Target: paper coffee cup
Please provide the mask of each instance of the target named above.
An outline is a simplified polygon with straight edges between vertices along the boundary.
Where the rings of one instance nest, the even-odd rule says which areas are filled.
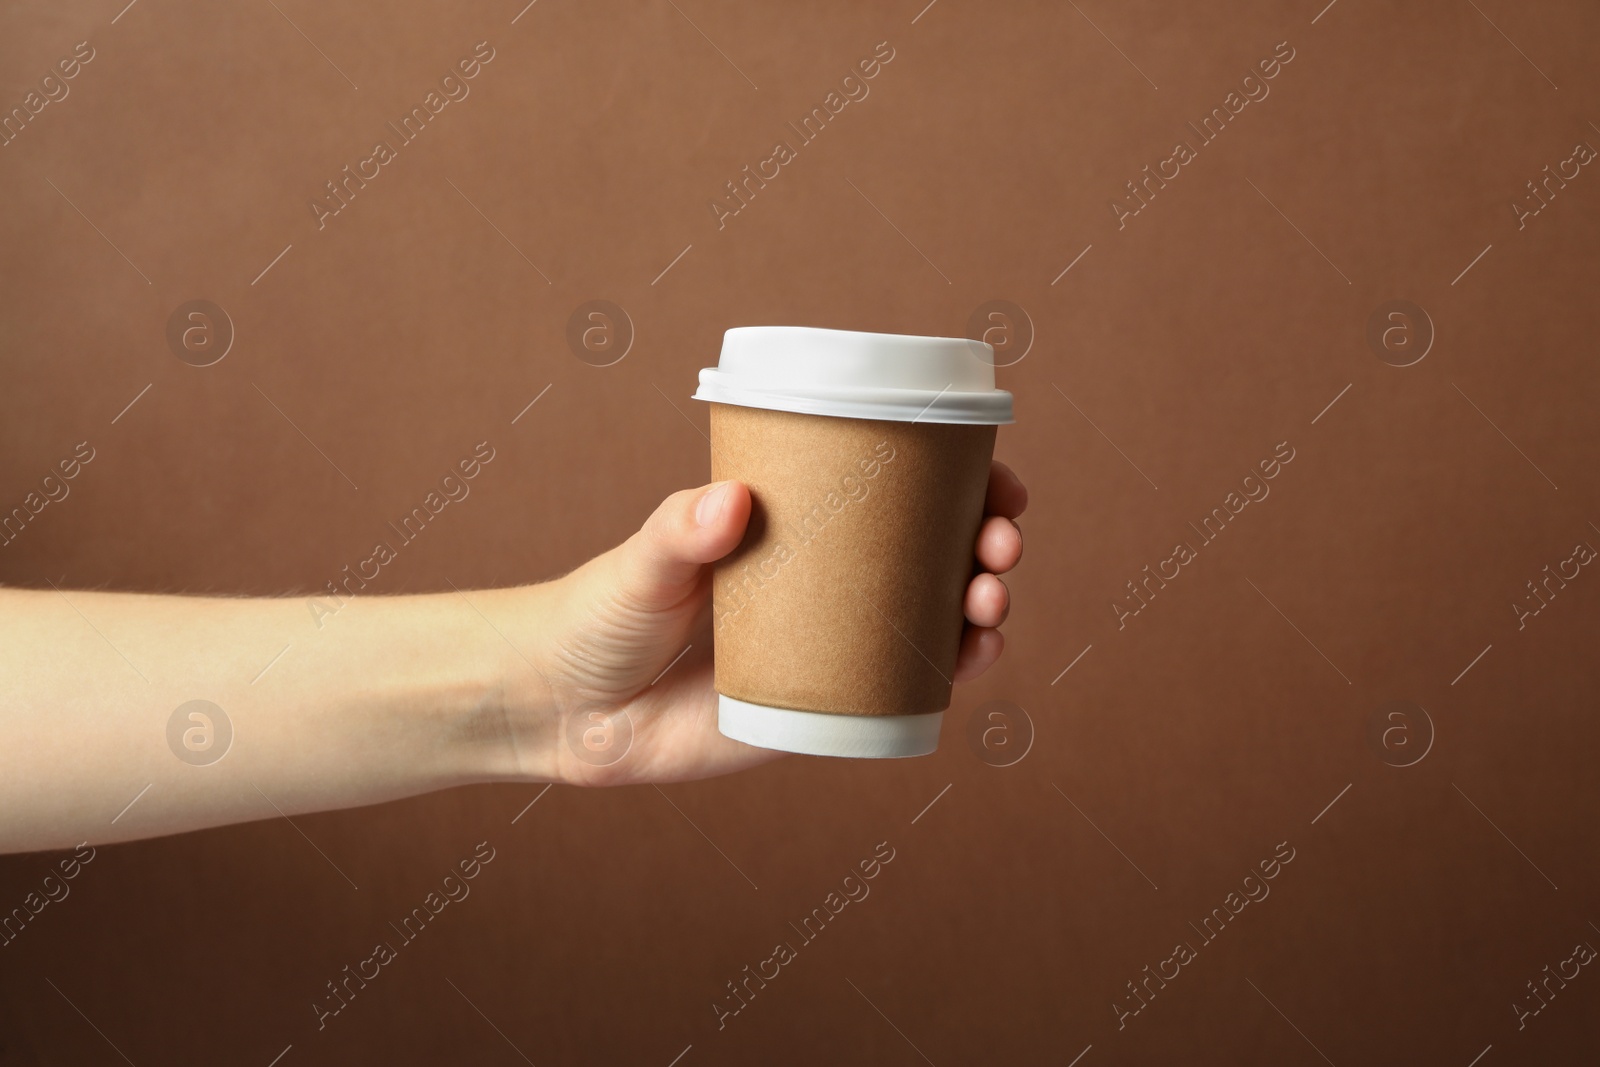
[[[992,347],[979,341],[787,327],[744,327],[727,330],[718,366],[701,370],[696,398],[711,402],[712,479],[745,482],[754,498],[749,530],[738,548],[715,566],[713,593],[715,675],[721,733],[759,747],[818,755],[874,757],[918,756],[936,750],[963,624],[963,599],[972,571],[997,426],[1012,421],[1012,395],[995,387]]]

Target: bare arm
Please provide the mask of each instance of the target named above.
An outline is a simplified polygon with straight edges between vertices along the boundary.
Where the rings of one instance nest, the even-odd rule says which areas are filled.
[[[471,781],[525,774],[549,779],[555,770],[533,758],[524,769],[512,762],[502,711],[514,653],[466,600],[486,611],[502,609],[507,592],[352,599],[319,629],[302,600],[200,598],[109,593],[3,590],[0,598],[0,850],[13,851],[125,840],[277,815],[368,804]],[[529,710],[538,703],[533,672],[520,663]],[[539,590],[514,593],[537,613]],[[218,709],[182,705],[207,700]]]
[[[728,482],[673,494],[631,539],[558,580],[536,586],[395,597],[352,597],[319,623],[302,598],[211,598],[56,590],[0,590],[0,853],[100,844],[303,812],[366,805],[461,784],[486,781],[566,782],[591,785],[680,780],[728,773],[779,757],[720,735],[711,670],[710,563],[733,551],[743,536],[752,505],[744,485]],[[1021,557],[1021,537],[1012,519],[1026,506],[1026,492],[1011,471],[996,463],[976,550],[979,571],[968,587],[957,681],[978,675],[999,657],[1009,594],[998,577]],[[592,751],[590,726],[596,716],[625,725],[626,742],[612,753]]]

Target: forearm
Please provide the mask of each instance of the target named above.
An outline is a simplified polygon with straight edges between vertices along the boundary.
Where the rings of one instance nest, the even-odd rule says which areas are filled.
[[[529,741],[546,731],[528,728],[541,686],[527,615],[537,615],[538,589],[402,597],[354,597],[316,626],[303,599],[220,599],[104,593],[0,590],[0,851],[20,851],[124,840],[299,812],[364,805],[473,781],[551,778],[555,765],[550,746]],[[221,709],[210,724],[183,715],[169,742],[169,722],[181,704],[206,700]]]

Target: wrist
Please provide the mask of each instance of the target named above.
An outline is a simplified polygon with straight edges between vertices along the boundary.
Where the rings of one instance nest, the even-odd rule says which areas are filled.
[[[445,742],[457,774],[462,782],[559,780],[559,716],[550,682],[554,668],[547,653],[550,643],[547,623],[555,597],[554,582],[538,585],[448,594],[455,603],[456,630],[444,647],[458,652],[464,683],[456,695]]]

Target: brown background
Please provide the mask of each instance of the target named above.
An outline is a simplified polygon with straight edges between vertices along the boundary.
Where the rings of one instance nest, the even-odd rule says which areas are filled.
[[[561,0],[383,4],[27,2],[0,11],[0,99],[8,109],[81,39],[97,56],[0,156],[5,507],[85,438],[98,458],[0,557],[9,584],[267,594],[318,589],[481,439],[501,457],[384,576],[384,593],[539,580],[621,540],[665,493],[706,478],[705,408],[686,399],[726,327],[767,322],[959,335],[985,300],[1020,305],[1037,335],[1025,358],[1000,373],[1020,416],[998,445],[1033,490],[1004,663],[958,693],[936,757],[890,763],[795,759],[726,780],[605,792],[555,787],[513,825],[540,787],[483,787],[295,821],[360,891],[282,820],[106,849],[0,958],[6,1063],[358,1063],[971,1063],[1522,1063],[1593,1056],[1600,980],[1587,969],[1520,1032],[1512,1003],[1596,929],[1594,639],[1600,580],[1587,569],[1520,632],[1511,602],[1597,528],[1596,192],[1589,166],[1520,231],[1511,205],[1532,178],[1600,137],[1593,52],[1600,16],[1580,3],[1320,3],[810,6],[776,11],[711,0],[580,5]],[[308,1004],[482,838],[500,851],[465,901],[320,1034]],[[481,39],[497,51],[470,88],[321,231],[307,203]],[[898,851],[872,889],[719,1033],[711,1003],[882,840]],[[882,40],[896,56],[832,125],[720,232],[706,204]],[[1271,488],[1122,630],[1110,604],[1282,440],[1296,451]],[[1108,203],[1284,40],[1296,57],[1195,161],[1120,231]],[[1113,1003],[1282,841],[1296,850],[1271,889],[1120,1031]],[[196,369],[167,348],[168,316],[202,297],[226,309],[237,336],[222,362]],[[601,369],[568,349],[568,316],[594,298],[625,308],[636,336],[625,359]],[[1435,336],[1421,363],[1392,367],[1365,340],[1373,310],[1401,297],[1425,307]],[[998,769],[967,743],[967,720],[991,699],[1022,707],[1037,734],[1023,761]],[[0,861],[0,905],[20,902],[52,857]],[[1422,706],[1385,745],[1373,717],[1397,699]]]

